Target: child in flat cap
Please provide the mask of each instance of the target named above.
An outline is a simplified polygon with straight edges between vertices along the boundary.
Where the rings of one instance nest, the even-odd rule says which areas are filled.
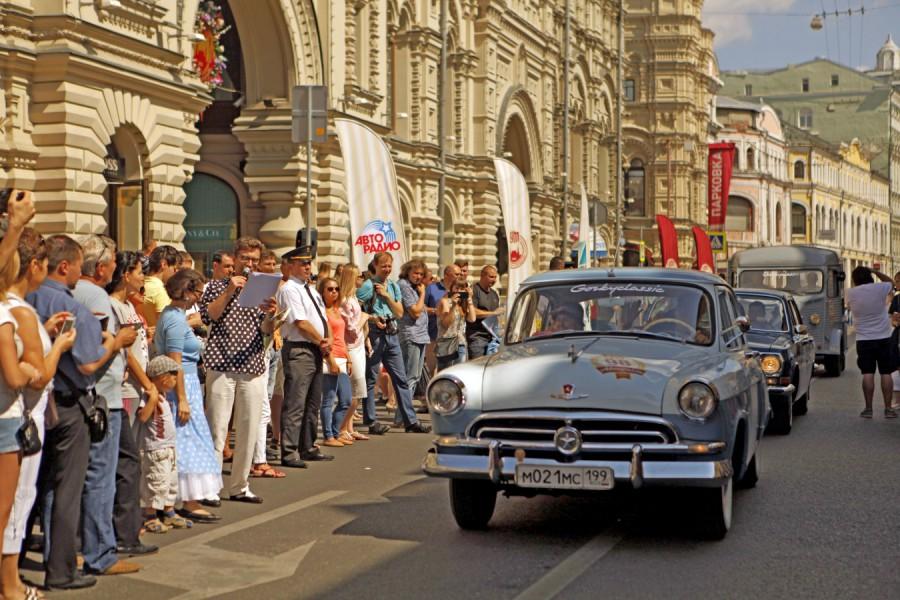
[[[144,510],[145,528],[151,533],[165,533],[171,528],[190,528],[193,523],[175,513],[174,506],[178,490],[178,476],[176,456],[176,429],[170,406],[165,395],[175,387],[178,373],[182,366],[164,354],[151,359],[146,371],[148,377],[159,392],[144,398],[137,416],[141,423],[140,446],[141,470],[141,505]]]

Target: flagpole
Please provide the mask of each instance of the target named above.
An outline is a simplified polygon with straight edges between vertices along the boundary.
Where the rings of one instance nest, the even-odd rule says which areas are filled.
[[[568,193],[569,143],[569,48],[570,26],[570,2],[566,0],[564,9],[565,13],[563,47],[564,45],[563,94],[563,127],[562,132],[563,154],[562,189],[562,218],[561,255],[564,261],[567,257],[568,213]]]
[[[438,263],[440,263],[445,239],[444,212],[446,179],[445,118],[445,104],[444,99],[446,84],[447,58],[447,22],[448,0],[441,0],[440,9],[440,38],[441,42],[440,51],[438,85],[438,126],[439,172],[437,205],[438,227]],[[439,267],[447,266],[439,264]]]
[[[621,266],[622,262],[621,242],[623,237],[623,213],[624,209],[623,170],[623,129],[622,125],[623,113],[623,104],[622,100],[624,43],[624,0],[619,0],[617,31],[618,41],[617,39],[618,52],[616,70],[616,126],[617,130],[616,139],[616,177],[615,226],[615,245],[614,266]]]

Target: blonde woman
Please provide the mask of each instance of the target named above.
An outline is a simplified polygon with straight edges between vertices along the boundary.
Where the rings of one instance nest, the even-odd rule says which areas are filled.
[[[468,285],[463,282],[457,281],[452,287],[448,294],[441,299],[437,306],[438,334],[436,345],[437,369],[441,370],[466,360],[467,352],[465,332],[467,323],[473,323],[476,319],[474,304],[471,300]]]
[[[361,398],[365,398],[367,393],[365,376],[366,358],[366,348],[365,344],[367,336],[366,328],[369,315],[363,312],[356,295],[360,277],[359,269],[352,263],[343,266],[339,283],[339,295],[340,313],[346,323],[344,334],[350,364],[351,396],[352,400],[341,424],[338,439],[343,442],[358,440],[369,440],[367,436],[355,431],[353,425],[353,418]]]

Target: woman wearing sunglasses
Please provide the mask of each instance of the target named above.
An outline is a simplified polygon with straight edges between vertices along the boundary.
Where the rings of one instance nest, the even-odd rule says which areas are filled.
[[[325,440],[323,444],[329,447],[341,447],[354,443],[345,437],[339,439],[342,423],[351,403],[351,386],[349,374],[351,370],[347,346],[345,340],[345,322],[341,312],[340,287],[335,279],[327,277],[319,281],[318,290],[324,301],[326,308],[326,317],[332,337],[331,353],[324,358],[323,397],[320,415]]]

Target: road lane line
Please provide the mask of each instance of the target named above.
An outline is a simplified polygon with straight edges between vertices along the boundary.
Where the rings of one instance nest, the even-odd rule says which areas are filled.
[[[333,499],[347,493],[346,491],[332,490],[291,503],[270,511],[263,513],[226,525],[217,525],[214,529],[164,547],[166,552],[185,547],[203,545],[221,538],[268,522],[277,519],[295,512]]]
[[[622,535],[606,532],[597,535],[547,573],[541,578],[517,596],[515,600],[545,600],[556,597],[560,593],[569,585],[609,552],[623,539]]]

